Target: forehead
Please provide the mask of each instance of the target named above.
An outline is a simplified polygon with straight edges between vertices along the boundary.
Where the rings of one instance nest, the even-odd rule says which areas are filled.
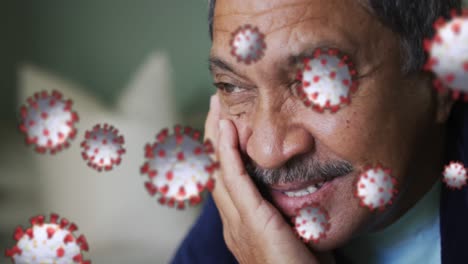
[[[376,18],[371,15],[360,0],[235,0],[217,0],[214,14],[212,54],[218,57],[226,56],[226,52],[229,48],[229,41],[232,33],[240,26],[250,24],[257,26],[264,35],[267,45],[266,57],[273,52],[277,56],[299,53],[311,46],[334,46],[348,53],[352,53],[358,48],[368,45],[372,38],[376,38],[376,29],[380,26]]]

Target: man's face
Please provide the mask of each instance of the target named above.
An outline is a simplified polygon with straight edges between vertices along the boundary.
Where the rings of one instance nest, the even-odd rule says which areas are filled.
[[[279,210],[287,216],[292,216],[297,209],[307,202],[317,202],[329,212],[331,228],[317,248],[322,249],[334,248],[360,232],[381,227],[398,217],[420,197],[434,181],[434,172],[440,168],[441,122],[437,100],[428,80],[419,75],[406,76],[401,73],[401,54],[399,38],[391,30],[384,26],[358,0],[244,0],[218,0],[215,8],[213,43],[211,53],[211,68],[221,102],[223,118],[232,120],[238,131],[241,152],[245,157],[249,171]],[[298,67],[292,57],[320,48],[336,48],[350,55],[358,71],[359,89],[351,96],[351,103],[334,114],[327,111],[320,113],[305,106],[295,91],[297,84],[296,75]],[[391,169],[398,183],[399,193],[392,206],[384,212],[371,213],[368,208],[362,208],[354,194],[357,177],[365,167],[378,165]],[[230,53],[231,32],[246,24],[257,26],[265,35],[266,49],[263,59],[250,65],[239,62]],[[304,192],[309,186],[321,186],[313,193]],[[332,181],[318,182],[334,177]]]

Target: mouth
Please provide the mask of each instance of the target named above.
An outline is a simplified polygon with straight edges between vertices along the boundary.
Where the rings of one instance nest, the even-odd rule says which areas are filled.
[[[281,212],[290,217],[294,216],[297,210],[301,208],[306,203],[314,202],[321,204],[331,196],[339,183],[346,175],[334,177],[329,180],[298,182],[294,182],[285,184],[273,185],[269,185],[268,188],[272,201]]]
[[[309,184],[305,187],[300,189],[293,189],[288,191],[284,191],[276,190],[279,191],[283,194],[289,197],[302,197],[316,192],[321,189],[321,188],[326,182],[327,181],[324,181],[313,184]]]

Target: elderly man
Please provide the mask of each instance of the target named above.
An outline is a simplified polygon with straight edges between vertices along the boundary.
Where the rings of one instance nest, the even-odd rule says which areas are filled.
[[[210,112],[206,122],[206,135],[215,143],[222,170],[216,176],[217,184],[200,217],[174,258],[173,263],[460,263],[468,263],[468,188],[457,191],[448,190],[440,181],[444,164],[455,159],[468,164],[468,110],[466,105],[453,102],[447,94],[436,92],[432,85],[432,76],[421,69],[425,59],[421,41],[433,34],[432,24],[439,16],[448,16],[450,10],[460,8],[460,0],[267,0],[219,0],[210,2],[210,30],[212,37],[210,68],[218,93],[211,98]],[[296,91],[297,59],[311,54],[318,48],[334,48],[349,54],[358,72],[359,88],[351,97],[351,103],[335,113],[316,111],[305,105]],[[354,195],[357,178],[366,166],[377,164],[390,168],[398,183],[398,192],[392,204],[383,211],[372,211],[362,206]],[[329,213],[330,227],[325,237],[316,243],[305,244],[297,238],[289,220],[302,205],[308,202],[318,203]],[[244,64],[231,55],[231,33],[244,24],[256,26],[265,36],[266,47],[263,57],[255,63]]]

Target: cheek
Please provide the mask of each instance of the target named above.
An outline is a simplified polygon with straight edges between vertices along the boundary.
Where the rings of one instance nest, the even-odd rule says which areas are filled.
[[[304,124],[315,139],[316,151],[320,154],[328,153],[351,162],[358,170],[370,165],[375,165],[380,162],[385,166],[394,165],[397,158],[405,155],[393,155],[396,153],[407,152],[408,145],[406,143],[408,134],[405,127],[402,127],[400,117],[396,114],[385,110],[385,106],[375,101],[360,105],[352,103],[336,113],[316,113],[309,109],[304,111],[301,115],[306,118]]]
[[[322,135],[318,138],[323,138],[323,143],[335,152],[339,156],[353,163],[358,164],[367,161],[368,156],[372,155],[373,148],[379,141],[376,131],[374,131],[374,125],[372,120],[365,117],[350,109],[349,114],[344,113],[330,120],[326,126],[320,131]]]
[[[387,166],[395,162],[387,159],[395,156],[388,154],[397,153],[403,150],[401,142],[404,138],[402,131],[399,126],[398,118],[384,113],[379,116],[375,114],[377,110],[365,112],[355,111],[350,107],[349,111],[329,119],[317,128],[315,135],[318,147],[322,145],[338,156],[349,161],[355,165],[357,169],[378,163],[382,163]]]
[[[361,128],[366,125],[366,122],[362,120],[356,112],[351,109],[351,106],[346,106],[349,108],[340,110],[336,113],[319,113],[309,109],[303,109],[299,115],[304,126],[314,138],[316,147],[316,151],[318,154],[329,153],[346,160],[354,164],[360,160],[360,153],[364,152],[363,146],[369,144],[365,142],[370,138],[364,134],[367,132]]]
[[[392,170],[393,174],[398,180],[402,180],[411,164],[410,163],[419,153],[418,147],[425,136],[423,130],[427,133],[432,129],[428,111],[424,109],[417,109],[415,104],[406,104],[401,100],[392,100],[388,93],[365,98],[367,100],[356,101],[331,117],[324,117],[320,125],[313,125],[314,136],[316,140],[317,150],[326,149],[339,157],[351,162],[357,170],[361,170],[368,166],[381,165]]]

